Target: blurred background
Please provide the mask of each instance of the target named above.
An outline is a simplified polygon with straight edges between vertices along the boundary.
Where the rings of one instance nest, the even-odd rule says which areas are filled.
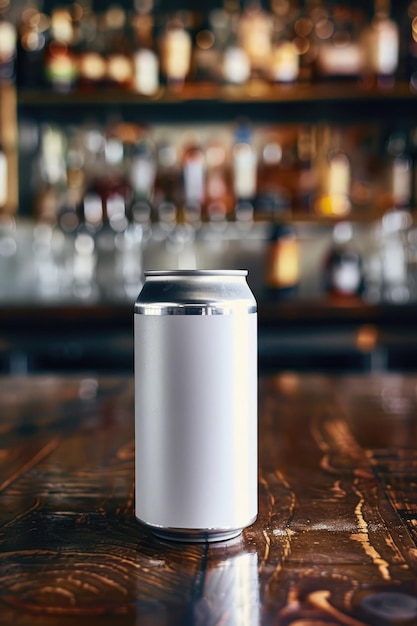
[[[248,268],[248,281],[259,303],[259,371],[352,371],[417,370],[417,221],[417,2],[413,0],[254,0],[201,1],[197,8],[191,0],[0,0],[0,372],[7,374],[62,371],[133,372],[132,309],[147,269]]]

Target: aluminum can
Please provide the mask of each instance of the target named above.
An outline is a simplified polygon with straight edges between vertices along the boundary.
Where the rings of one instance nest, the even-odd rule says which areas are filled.
[[[208,541],[225,540],[237,536],[256,519],[258,508],[257,304],[246,280],[247,270],[145,271],[145,281],[134,307],[135,398],[135,512],[138,519],[149,526],[157,536],[185,541]]]

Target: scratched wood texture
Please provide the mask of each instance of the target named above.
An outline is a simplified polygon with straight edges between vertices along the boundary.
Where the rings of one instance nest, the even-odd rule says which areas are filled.
[[[0,379],[0,625],[9,626],[205,625],[342,626],[417,624],[417,380],[411,376],[337,377],[284,374],[259,381],[260,512],[256,523],[235,540],[211,545],[182,545],[160,541],[134,520],[133,382],[131,378],[39,377]]]

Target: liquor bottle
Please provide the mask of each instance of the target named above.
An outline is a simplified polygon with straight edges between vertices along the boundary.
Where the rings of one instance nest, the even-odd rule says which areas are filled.
[[[127,90],[131,88],[133,81],[133,72],[132,49],[127,30],[127,21],[126,12],[121,5],[110,5],[104,15],[106,29],[105,40],[105,44],[107,67],[107,82],[109,86]]]
[[[117,127],[108,127],[104,141],[104,170],[99,173],[95,182],[84,200],[84,210],[91,216],[90,225],[94,237],[97,261],[96,268],[96,279],[101,298],[109,299],[115,296],[117,244],[120,234],[124,232],[128,225],[127,208],[131,200],[130,189],[126,171],[127,162],[123,131]]]
[[[284,83],[293,83],[298,79],[300,67],[300,50],[298,46],[301,42],[297,38],[295,27],[300,14],[299,6],[294,2],[281,3],[279,2],[271,2],[273,24],[272,45],[272,51],[270,65],[270,78],[273,82]]]
[[[85,193],[86,173],[84,154],[78,133],[75,133],[68,138],[68,146],[66,152],[66,186],[61,196],[58,208],[57,224],[61,231],[67,235],[72,235],[77,231],[80,220],[80,207]]]
[[[212,84],[218,82],[221,77],[219,70],[221,66],[222,57],[220,45],[219,47],[220,42],[216,42],[215,32],[212,26],[211,19],[213,14],[209,11],[204,13],[201,21],[197,26],[194,41],[192,56],[192,68],[193,80],[199,83],[208,84]]]
[[[361,43],[361,38],[366,22],[366,15],[360,7],[350,7],[348,3],[336,2],[331,7],[325,22],[320,24],[318,31],[321,37],[317,50],[317,55],[315,64],[318,77],[321,80],[359,79],[363,72],[363,51]]]
[[[265,297],[268,299],[278,299],[295,295],[298,289],[300,281],[300,249],[296,229],[292,224],[286,221],[275,220],[271,223],[269,235],[266,243],[265,266]]]
[[[384,178],[381,170],[380,147],[380,130],[378,126],[372,124],[368,125],[360,125],[351,127],[348,133],[347,141],[350,145],[351,165],[351,190],[350,195],[352,206],[352,212],[359,216],[364,215],[375,216],[378,212],[378,188],[380,181]]]
[[[183,151],[182,161],[183,191],[184,198],[183,203],[183,216],[186,222],[198,227],[201,222],[202,212],[205,199],[206,175],[206,167],[205,156],[198,136],[194,135],[187,139]]]
[[[362,297],[366,302],[377,303],[381,301],[382,295],[382,260],[381,256],[382,244],[382,220],[377,220],[368,226],[367,233],[366,251],[363,256],[364,288]]]
[[[101,87],[105,86],[107,77],[106,43],[105,38],[106,32],[104,15],[99,15],[93,11],[89,3],[84,2],[83,11],[79,24],[79,29],[77,47],[78,73],[78,88],[82,91],[91,91]]]
[[[317,194],[314,203],[315,210],[319,215],[328,216],[344,217],[350,213],[351,209],[350,189],[351,181],[351,165],[350,160],[343,147],[342,134],[341,130],[327,127],[323,131],[322,141],[319,142],[321,147],[318,157],[318,183]]]
[[[90,222],[86,221],[81,217],[80,221],[74,233],[73,246],[73,263],[72,272],[73,276],[72,285],[72,295],[76,298],[84,301],[97,298],[99,291],[96,279],[97,253],[95,238],[95,231]],[[101,215],[101,201],[86,195],[84,199],[81,211],[83,215],[96,214],[98,209]]]
[[[224,2],[224,8],[211,12],[211,23],[217,45],[220,51],[221,59],[221,81],[226,84],[235,85],[243,85],[250,79],[251,73],[251,66],[249,57],[242,44],[239,31],[239,27],[241,14],[237,3],[233,2]]]
[[[117,125],[114,129],[110,127],[105,138],[105,171],[100,180],[100,192],[103,199],[104,217],[108,222],[112,230],[117,232],[124,228],[126,224],[127,215],[127,208],[130,204],[132,199],[132,187],[129,168],[129,161],[128,156],[130,144],[130,138],[129,131],[124,136],[124,131],[123,124],[120,129]]]
[[[236,222],[240,219],[239,215],[242,207],[246,215],[249,203],[254,208],[257,190],[257,176],[258,156],[257,151],[253,142],[253,135],[252,130],[246,122],[241,122],[236,129],[232,151],[232,178],[233,190],[235,198],[235,207],[234,209]]]
[[[250,63],[248,56],[242,47],[235,45],[230,45],[224,51],[222,67],[222,73],[223,79],[226,84],[241,85],[246,84],[249,79],[251,74]]]
[[[383,216],[382,221],[381,248],[382,293],[382,297],[385,301],[396,304],[402,304],[409,301],[410,296],[410,287],[408,281],[408,275],[407,258],[409,250],[408,234],[412,221],[410,214],[403,211],[390,211]]]
[[[8,12],[10,5],[10,0],[6,0],[0,4],[0,83],[14,83],[16,76],[16,60],[17,38],[17,30],[15,25],[10,18]]]
[[[390,0],[375,0],[374,7],[374,16],[369,27],[365,31],[363,37],[363,42],[365,62],[364,69],[364,78],[365,84],[370,83],[374,83],[381,87],[390,87],[394,84],[396,72],[398,67],[400,42],[399,41],[399,28],[397,23],[391,19],[390,14],[391,7]]]
[[[167,86],[170,90],[179,91],[183,88],[191,67],[192,40],[190,32],[186,29],[185,16],[180,11],[171,15],[167,16],[165,27],[160,36],[160,47],[161,69]]]
[[[133,193],[136,198],[146,198],[149,202],[153,197],[157,166],[156,153],[156,148],[149,134],[143,134],[136,138],[132,145],[130,153],[130,182]]]
[[[206,215],[212,225],[221,221],[225,222],[227,218],[231,215],[235,207],[235,200],[232,185],[232,175],[229,150],[223,138],[213,137],[205,145],[206,174],[205,195],[205,207]],[[236,217],[243,217],[240,204],[239,210],[236,213]],[[253,213],[253,206],[248,202],[250,211]]]
[[[143,245],[150,240],[152,232],[152,204],[156,171],[156,152],[154,143],[149,133],[133,127],[131,136],[125,133],[125,165],[131,191],[130,199],[126,197],[126,204],[125,211],[120,213],[116,223],[113,219],[112,227],[115,231],[114,242],[114,268],[112,268],[114,285],[111,295],[114,298],[134,297],[143,282]]]
[[[33,211],[36,218],[46,223],[55,224],[57,219],[60,197],[67,184],[66,173],[66,137],[64,131],[57,126],[49,125],[44,124],[41,128],[40,145],[40,153],[36,166],[38,170],[36,178],[37,180],[37,188],[35,191],[33,200],[34,202]]]
[[[297,181],[295,186],[294,211],[298,211],[303,214],[307,214],[311,212],[313,208],[313,201],[317,186],[316,151],[316,138],[314,128],[302,125],[297,129],[296,150],[296,173]]]
[[[406,131],[391,132],[388,138],[386,150],[388,161],[388,170],[389,194],[388,199],[389,201],[388,210],[401,210],[410,211],[411,207],[412,193],[412,161],[411,156],[408,150],[408,137]]]
[[[271,132],[267,137],[262,147],[258,169],[256,209],[260,214],[267,214],[274,215],[275,213],[288,214],[293,207],[296,184],[296,160],[292,133],[286,133],[282,130],[278,132]]]
[[[257,0],[248,0],[244,5],[238,27],[238,35],[240,45],[247,55],[249,59],[251,70],[252,79],[264,79],[268,78],[272,47],[272,22],[270,14],[263,10],[261,3]]]
[[[84,192],[80,206],[80,230],[90,233],[93,238],[96,233],[101,228],[104,220],[105,200],[110,182],[108,179],[109,171],[108,159],[105,152],[106,148],[106,136],[105,131],[102,127],[93,125],[87,125],[83,128],[84,160],[85,181],[84,188]]]
[[[150,234],[150,223],[152,211],[152,205],[154,198],[154,190],[157,171],[157,162],[156,147],[150,137],[144,136],[139,138],[132,144],[130,159],[130,183],[132,191],[132,196],[129,208],[129,220],[135,224],[141,224],[144,232]]]
[[[181,167],[178,141],[173,136],[169,135],[156,140],[156,173],[153,202],[155,209],[164,202],[170,202],[175,203],[181,194],[182,182],[182,171]]]
[[[332,237],[332,241],[324,259],[322,271],[323,287],[325,293],[334,298],[357,298],[362,295],[364,288],[364,274],[362,257],[356,249],[353,243],[353,229],[351,223],[347,222],[340,222],[333,227]]]
[[[74,87],[76,83],[78,70],[75,56],[73,48],[74,36],[72,17],[70,11],[65,8],[54,8],[51,14],[50,23],[50,39],[45,51],[45,75],[48,83],[56,92],[66,93],[70,92]]]
[[[142,11],[137,10],[133,20],[133,50],[132,54],[133,68],[133,74],[132,89],[138,93],[147,96],[153,96],[158,92],[160,85],[159,73],[160,69],[159,57],[155,48],[154,25],[154,19],[150,8],[146,6]]]

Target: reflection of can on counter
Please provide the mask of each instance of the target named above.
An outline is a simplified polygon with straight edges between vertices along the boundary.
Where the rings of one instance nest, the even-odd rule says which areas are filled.
[[[261,624],[260,609],[258,561],[258,552],[248,552],[243,547],[240,538],[234,540],[210,545],[200,571],[198,571],[199,582],[184,623],[196,626],[220,625],[235,626],[253,626]],[[238,542],[237,546],[232,544]]]
[[[145,283],[136,302],[134,319],[135,341],[136,514],[137,518],[151,527],[156,534],[175,539],[193,541],[210,541],[226,539],[237,535],[256,519],[258,502],[257,491],[257,305],[246,281],[246,270],[215,271],[201,270],[155,271],[145,273]]]

